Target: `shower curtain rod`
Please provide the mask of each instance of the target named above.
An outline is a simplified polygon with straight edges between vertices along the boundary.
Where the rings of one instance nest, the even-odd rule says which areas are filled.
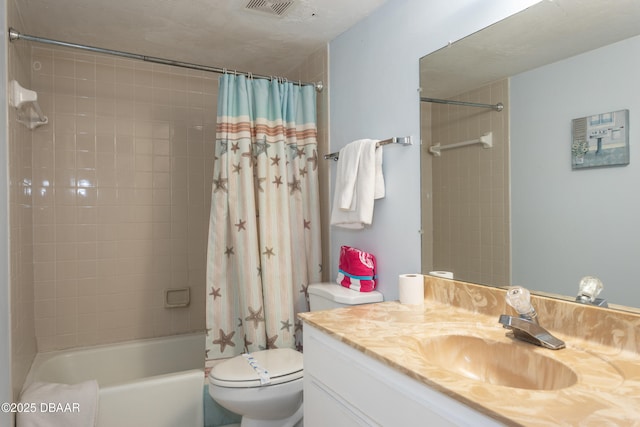
[[[421,97],[420,100],[423,102],[446,104],[465,106],[485,108],[489,108],[499,112],[504,109],[504,105],[502,103],[494,104],[473,103],[473,102],[458,101],[442,99]]]
[[[276,79],[286,81],[286,79],[274,76],[267,76],[223,68],[208,66],[155,57],[108,49],[50,39],[21,33],[11,27],[8,32],[10,42],[21,39],[34,42],[73,48],[82,50],[140,60],[146,62],[173,66],[222,74],[228,73],[239,74],[249,77],[264,79]],[[292,83],[300,85],[313,85],[318,93],[323,90],[323,82],[296,82],[292,81]]]

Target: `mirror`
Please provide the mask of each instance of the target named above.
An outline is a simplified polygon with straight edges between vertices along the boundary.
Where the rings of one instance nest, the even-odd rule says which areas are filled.
[[[640,204],[635,183],[640,181],[640,66],[636,55],[640,50],[640,2],[633,0],[546,0],[420,59],[421,97],[494,105],[504,103],[504,110],[421,101],[421,168],[423,240],[422,249],[422,273],[434,270],[452,271],[458,280],[497,286],[520,285],[532,291],[574,300],[582,276],[598,276],[604,283],[603,297],[615,309],[640,308],[640,288],[634,283],[640,275],[638,270],[640,250]],[[582,118],[590,124],[587,133],[611,131],[612,126],[598,126],[595,120],[620,110],[628,110],[627,132],[631,158],[628,165],[572,169],[572,120]],[[440,143],[440,157],[429,152],[429,147]],[[491,132],[491,147],[479,140]],[[589,137],[591,153],[595,155],[596,140]],[[465,142],[471,144],[453,148],[445,146]]]

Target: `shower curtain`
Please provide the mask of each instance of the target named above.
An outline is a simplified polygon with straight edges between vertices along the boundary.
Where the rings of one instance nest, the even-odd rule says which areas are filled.
[[[298,312],[308,311],[307,285],[320,280],[321,263],[317,136],[315,90],[313,86],[301,86],[275,80],[255,79],[225,73],[220,77],[214,166],[207,260],[207,333],[206,358],[210,360],[270,348],[301,348],[301,322],[295,318]]]

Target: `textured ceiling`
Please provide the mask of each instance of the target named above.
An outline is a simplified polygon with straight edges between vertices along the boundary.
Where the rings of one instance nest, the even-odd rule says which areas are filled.
[[[299,64],[311,53],[315,51],[381,6],[386,0],[294,0],[283,16],[246,9],[247,0],[16,0],[23,21],[22,28],[15,28],[21,33],[75,43],[211,66],[268,75],[285,75]],[[282,2],[265,0],[266,4]]]
[[[420,62],[420,79],[424,97],[447,98],[507,77],[640,34],[640,0],[546,0],[438,51],[423,57]]]

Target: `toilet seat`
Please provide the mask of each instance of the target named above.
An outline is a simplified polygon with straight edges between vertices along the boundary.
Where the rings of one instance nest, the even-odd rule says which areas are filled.
[[[283,349],[274,349],[259,351],[250,354],[260,367],[267,370],[270,378],[270,383],[265,385],[261,385],[260,378],[257,372],[250,365],[247,359],[241,355],[229,359],[214,366],[209,373],[209,382],[214,385],[223,387],[236,388],[249,388],[281,384],[299,379],[303,377],[303,358],[302,354],[292,349],[287,348]]]

